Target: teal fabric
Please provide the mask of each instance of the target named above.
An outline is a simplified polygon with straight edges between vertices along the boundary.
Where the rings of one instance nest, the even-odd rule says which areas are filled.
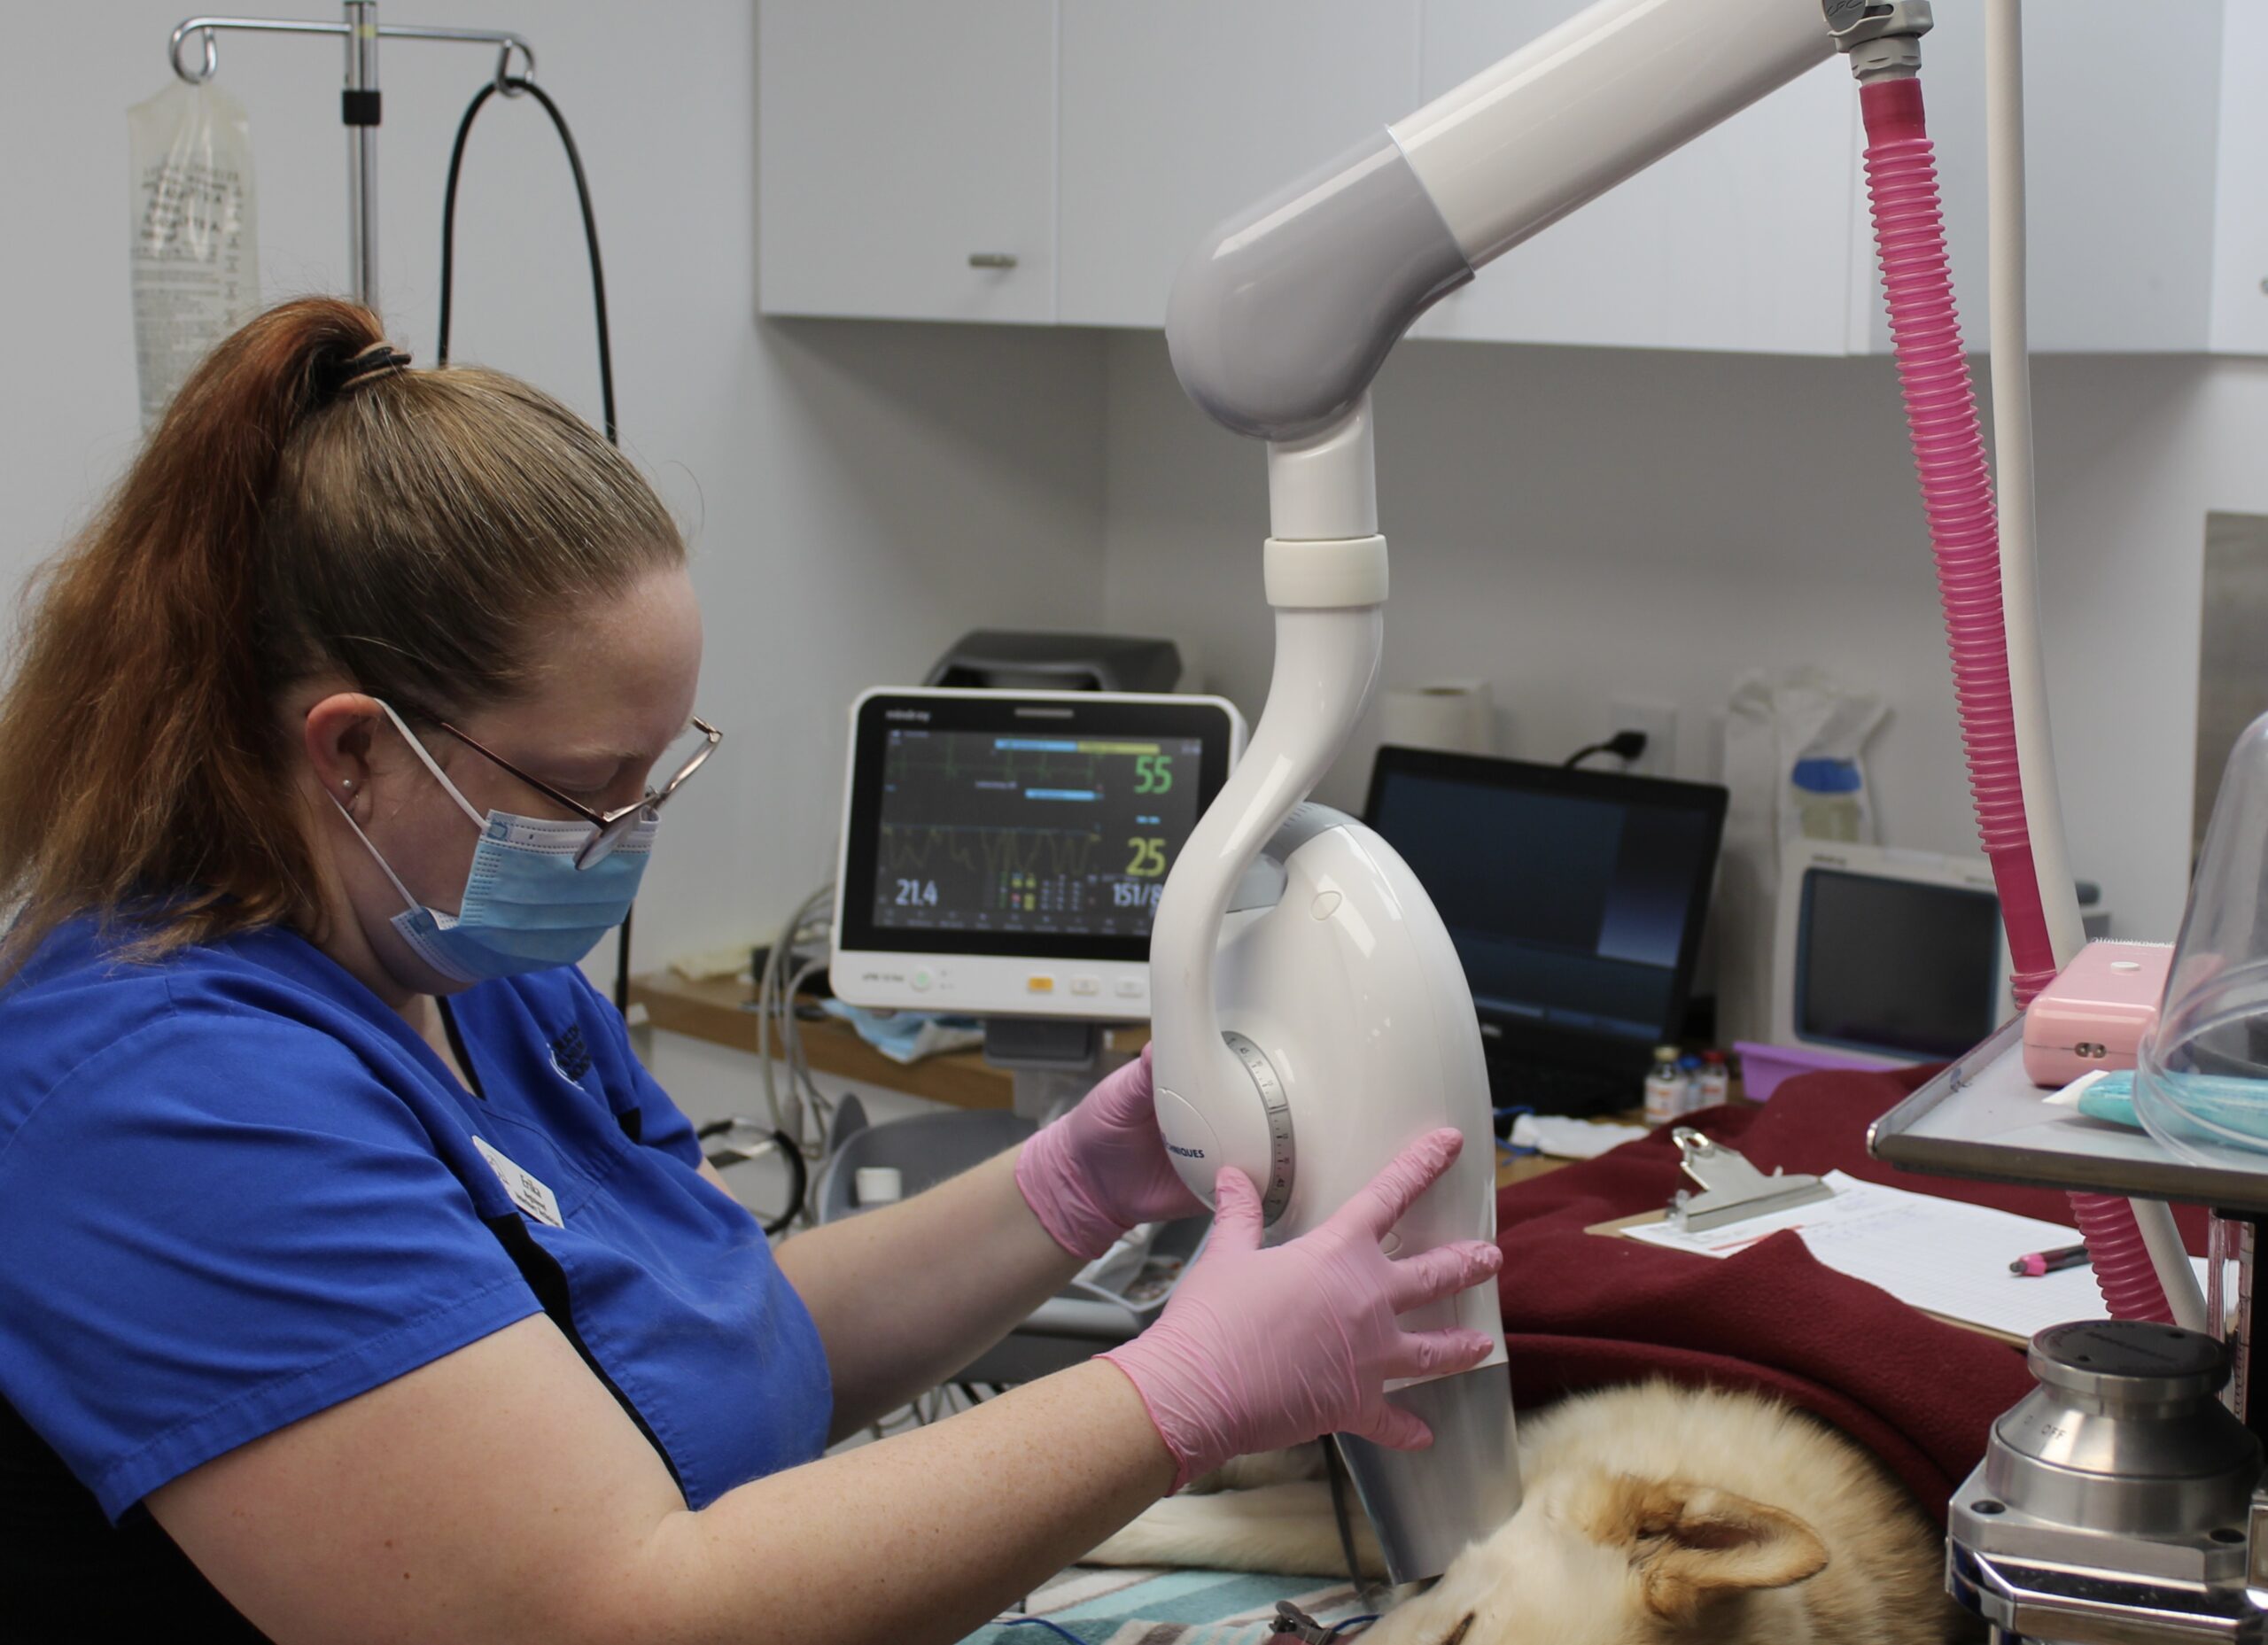
[[[2082,1115],[2137,1129],[2142,1129],[2135,1110],[2132,1072],[2117,1071],[2107,1075],[2079,1093],[2078,1110]]]
[[[2173,1112],[2163,1116],[2166,1124],[2194,1142],[2231,1145],[2257,1151],[2268,1151],[2268,1081],[2255,1077],[2164,1070],[2158,1076],[2157,1100]],[[2134,1126],[2132,1073],[2109,1074],[2081,1094],[2080,1113]],[[2124,1113],[2117,1111],[2123,1098]]]
[[[1311,1577],[1278,1576],[1200,1571],[1078,1571],[1068,1572],[1033,1595],[1026,1615],[1044,1618],[1085,1645],[1267,1645],[1277,1601],[1289,1600],[1325,1626],[1369,1613],[1349,1585]],[[967,1636],[961,1645],[1062,1645],[1062,1634],[1005,1618]],[[1360,1630],[1345,1635],[1351,1645]]]

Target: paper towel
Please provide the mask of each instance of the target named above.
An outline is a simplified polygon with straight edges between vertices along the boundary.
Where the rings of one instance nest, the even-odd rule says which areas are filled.
[[[1484,755],[1495,752],[1494,708],[1490,686],[1486,680],[1441,681],[1386,691],[1381,703],[1382,741],[1394,745]]]

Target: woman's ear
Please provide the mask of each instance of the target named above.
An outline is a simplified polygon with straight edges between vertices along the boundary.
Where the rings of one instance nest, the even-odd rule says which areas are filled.
[[[384,716],[376,699],[360,693],[342,692],[325,695],[307,707],[301,728],[302,744],[320,787],[350,811],[368,783],[378,723]]]

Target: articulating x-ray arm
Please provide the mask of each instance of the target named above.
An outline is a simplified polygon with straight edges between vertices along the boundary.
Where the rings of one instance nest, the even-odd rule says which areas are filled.
[[[1391,847],[1348,819],[1302,803],[1358,720],[1377,676],[1386,589],[1386,543],[1378,532],[1367,386],[1386,355],[1423,308],[1496,255],[1834,52],[1837,25],[1868,53],[1911,54],[1891,27],[1922,8],[1814,0],[1603,0],[1567,24],[1216,232],[1184,268],[1170,300],[1168,332],[1174,364],[1192,398],[1228,427],[1269,440],[1271,524],[1264,568],[1278,637],[1270,696],[1247,752],[1175,862],[1153,929],[1152,989],[1159,1125],[1185,1180],[1208,1199],[1224,1165],[1266,1186],[1271,1232],[1288,1238],[1316,1226],[1373,1170],[1424,1129],[1452,1124],[1465,1135],[1464,1153],[1396,1229],[1403,1251],[1490,1234],[1495,1223],[1489,1097],[1477,1023],[1448,931]],[[1430,1575],[1518,1506],[1518,1472],[1500,1354],[1482,1369],[1388,1391],[1441,1441],[1416,1459],[1349,1440],[1341,1447],[1397,1581]],[[1245,873],[1264,851],[1286,887],[1264,916],[1230,904]],[[1487,1286],[1461,1294],[1437,1321],[1500,1336],[1496,1297]]]
[[[1822,0],[1601,0],[1565,24],[1215,230],[1182,267],[1169,301],[1167,338],[1177,374],[1195,403],[1228,428],[1268,441],[1271,527],[1267,553],[1270,603],[1279,609],[1277,680],[1248,755],[1182,854],[1160,910],[1153,943],[1153,995],[1165,1089],[1232,1077],[1214,1010],[1212,944],[1238,881],[1271,834],[1327,769],[1362,713],[1375,678],[1386,585],[1386,545],[1378,530],[1368,385],[1388,353],[1423,310],[1496,256],[1834,53],[1839,27],[1870,52],[1902,49],[1888,24],[1927,27],[1926,7]]]
[[[1350,1161],[1379,1164],[1419,1129],[1445,1121],[1465,1130],[1468,1153],[1485,1158],[1488,1127],[1485,1080],[1368,1071],[1314,1053],[1327,1031],[1300,1025],[1320,989],[1218,964],[1235,888],[1261,852],[1288,857],[1332,820],[1298,809],[1360,719],[1378,672],[1387,586],[1386,541],[1379,533],[1368,386],[1386,355],[1422,311],[1498,255],[1841,50],[1860,81],[1868,179],[1900,372],[1947,620],[1981,834],[1999,887],[2021,1005],[2071,955],[2079,933],[2049,761],[2027,563],[2017,569],[2020,679],[2012,678],[1991,482],[1952,300],[1916,72],[1930,9],[1922,0],[1600,0],[1564,25],[1216,229],[1181,268],[1169,305],[1168,339],[1176,373],[1197,405],[1231,430],[1268,441],[1271,525],[1264,566],[1278,645],[1268,702],[1244,759],[1176,861],[1153,927],[1152,977],[1159,1121],[1188,1182],[1203,1194],[1223,1163],[1279,1185],[1283,1236],[1311,1225]],[[1508,1510],[1479,1475],[1443,1457],[1428,1473],[1357,1453],[1348,1457],[1399,1579]],[[1423,1244],[1493,1222],[1493,1184],[1479,1160],[1436,1186]],[[2151,1233],[2114,1200],[2074,1199],[2091,1243],[2135,1245]],[[1502,1396],[1483,1380],[1434,1395],[1434,1421]],[[1444,1069],[1461,1067],[1469,1026],[1444,1009],[1435,1030]],[[2169,1304],[2139,1279],[2113,1311],[2148,1318]],[[1380,1036],[1409,1027],[1378,989],[1362,996]],[[1225,1044],[1218,982],[1235,994],[1241,1054]],[[1466,1295],[1462,1323],[1489,1328],[1496,1304]],[[1355,974],[1385,963],[1358,939]],[[1411,881],[1378,905],[1424,899]],[[2194,1292],[2185,1265],[2163,1294]],[[1432,990],[1457,990],[1453,961]],[[1278,1067],[1254,1036],[1273,1036]],[[1314,919],[1340,904],[1322,891]]]
[[[2031,610],[2016,610],[2024,678],[2013,680],[2001,615],[1992,493],[1952,304],[1915,70],[1930,11],[1922,0],[1600,0],[1561,27],[1216,230],[1182,268],[1169,304],[1168,340],[1177,374],[1197,405],[1231,430],[1268,441],[1271,524],[1264,565],[1278,644],[1268,702],[1244,759],[1176,861],[1153,927],[1153,997],[1159,1121],[1189,1183],[1207,1196],[1222,1164],[1288,1187],[1278,1236],[1309,1226],[1351,1161],[1380,1162],[1425,1125],[1458,1124],[1476,1160],[1429,1193],[1439,1230],[1493,1226],[1485,1082],[1354,1074],[1316,1054],[1295,986],[1219,965],[1236,887],[1261,853],[1286,857],[1332,820],[1299,808],[1357,724],[1378,674],[1387,585],[1386,540],[1379,534],[1368,384],[1420,313],[1484,264],[1842,49],[1862,86],[1868,170],[1900,369],[1947,616],[1980,827],[1999,884],[2022,1001],[2070,957],[2079,927],[2062,849]],[[1402,1540],[1408,1561],[1431,1563],[1505,1506],[1447,1463],[1396,1482],[1380,1458],[1349,1457],[1397,1570],[1392,1520],[1433,1517],[1430,1530]],[[2116,1201],[2078,1206],[2091,1241],[2139,1238]],[[1234,993],[1243,1056],[1225,1044],[1218,982]],[[1437,1031],[1447,1068],[1459,1059],[1457,1013],[1444,1009]],[[1485,1329],[1496,1309],[1469,1296],[1458,1303]],[[2138,1287],[2118,1312],[2164,1307]],[[1263,1024],[1284,1066],[1252,1048]],[[2124,1233],[2088,1221],[2117,1208]],[[2029,566],[2010,585],[2029,598]],[[1465,1405],[1502,1393],[1457,1392]]]
[[[1823,0],[1604,0],[1339,159],[1220,226],[1184,264],[1171,296],[1167,332],[1174,366],[1190,397],[1226,427],[1268,441],[1271,526],[1266,554],[1269,601],[1278,610],[1276,681],[1250,750],[1176,863],[1153,933],[1153,971],[1161,1088],[1213,1109],[1209,1090],[1241,1080],[1222,1041],[1213,991],[1215,940],[1239,877],[1337,755],[1362,713],[1376,675],[1386,585],[1386,543],[1378,532],[1368,385],[1387,353],[1424,309],[1496,256],[1834,53],[1840,41],[1865,74],[1868,57],[1911,63],[1913,31],[1928,26],[1926,5]]]

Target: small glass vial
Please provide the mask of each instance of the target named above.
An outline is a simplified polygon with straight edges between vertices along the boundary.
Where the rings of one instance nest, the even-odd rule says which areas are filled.
[[[1695,1083],[1694,1107],[1704,1108],[1720,1106],[1728,1100],[1730,1080],[1729,1067],[1723,1051],[1711,1050],[1701,1053],[1699,1070]]]
[[[1680,1049],[1673,1044],[1656,1047],[1654,1065],[1644,1083],[1644,1114],[1647,1124],[1656,1126],[1670,1123],[1681,1116],[1684,1110],[1688,1082],[1679,1066]]]

